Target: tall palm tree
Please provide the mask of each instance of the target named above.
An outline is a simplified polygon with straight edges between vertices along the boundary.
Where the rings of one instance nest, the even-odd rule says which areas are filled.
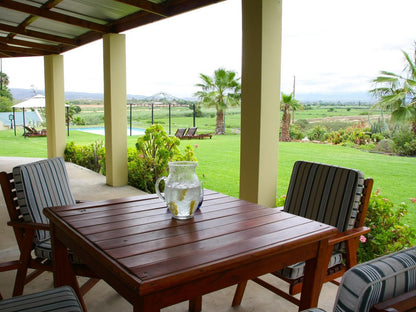
[[[241,85],[236,73],[232,71],[228,71],[222,68],[220,68],[214,71],[214,78],[201,73],[200,77],[203,82],[196,85],[201,88],[201,91],[196,92],[195,94],[199,99],[201,104],[207,107],[216,107],[216,134],[225,134],[224,112],[227,108],[240,105],[241,93]]]
[[[379,99],[374,106],[386,111],[391,111],[392,121],[408,121],[411,123],[412,131],[416,137],[416,47],[415,49],[415,60],[412,60],[406,52],[402,51],[405,57],[406,61],[405,73],[402,75],[386,71],[380,71],[381,75],[373,80],[375,87],[369,92]]]
[[[290,125],[290,110],[296,110],[301,108],[302,106],[299,101],[294,99],[293,97],[293,93],[287,94],[286,94],[282,92],[281,97],[281,107],[283,111],[282,121],[281,130],[282,128],[281,135],[281,141],[288,142],[291,140],[290,137],[290,131],[289,133]]]

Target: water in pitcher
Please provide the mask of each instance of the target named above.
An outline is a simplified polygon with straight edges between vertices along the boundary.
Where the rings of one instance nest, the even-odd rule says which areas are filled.
[[[180,183],[174,183],[165,186],[164,192],[167,204],[169,209],[174,216],[178,219],[188,219],[192,217],[194,213],[198,206],[201,195],[201,188],[200,184],[188,185],[184,185]]]

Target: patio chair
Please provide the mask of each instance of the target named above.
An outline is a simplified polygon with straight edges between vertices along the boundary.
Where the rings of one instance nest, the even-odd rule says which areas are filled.
[[[183,138],[186,133],[188,129],[186,128],[178,128],[175,134],[175,136],[181,139],[182,138]]]
[[[412,247],[392,254],[383,256],[355,266],[346,272],[343,277],[336,298],[333,311],[361,311],[359,312],[378,311],[416,311],[416,247]],[[317,307],[303,311],[306,312],[323,312],[325,311]]]
[[[24,133],[23,135],[27,137],[30,137],[36,134],[37,130],[36,132],[36,129],[26,126],[24,126]]]
[[[17,296],[23,293],[24,285],[31,281],[45,271],[53,271],[51,246],[50,227],[48,220],[43,214],[42,210],[47,207],[70,205],[76,203],[70,189],[64,158],[51,158],[13,168],[13,173],[0,172],[0,181],[10,220],[7,225],[12,226],[20,252],[19,262],[14,261],[3,264],[4,270],[17,268],[13,296]],[[95,275],[72,254],[71,259],[74,264],[74,270],[77,275],[91,277],[81,288],[82,296],[98,282]],[[28,274],[28,269],[35,270]]]
[[[11,298],[0,301],[0,311],[15,312],[27,311],[46,312],[50,311],[61,312],[80,312],[84,311],[72,288],[66,286],[61,287],[36,293]]]
[[[328,270],[323,282],[331,281],[336,284],[340,284],[335,279],[341,277],[345,271],[357,264],[356,257],[360,236],[370,231],[364,224],[373,183],[371,178],[365,179],[363,174],[358,170],[323,164],[303,161],[297,161],[294,166],[283,211],[297,215],[334,226],[338,228],[339,234],[329,241],[329,249],[327,257],[328,263]],[[289,266],[271,274],[289,283],[289,291],[277,288],[259,278],[254,278],[253,281],[295,304],[299,306],[300,300],[293,296],[301,292],[305,266],[305,262],[301,262]],[[235,293],[232,305],[237,307],[241,302],[247,281],[239,284]]]
[[[192,139],[204,139],[202,138],[207,137],[212,138],[212,134],[207,133],[205,134],[196,134],[197,128],[198,127],[191,127],[186,134],[186,135],[183,136],[183,138]]]

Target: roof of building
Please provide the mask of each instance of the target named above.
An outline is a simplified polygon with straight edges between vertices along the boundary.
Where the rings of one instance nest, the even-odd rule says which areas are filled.
[[[224,0],[26,0],[22,1],[8,0],[1,0],[0,5],[0,57],[42,56],[53,54],[59,54],[102,38],[103,34],[114,33],[120,33],[141,26]]]

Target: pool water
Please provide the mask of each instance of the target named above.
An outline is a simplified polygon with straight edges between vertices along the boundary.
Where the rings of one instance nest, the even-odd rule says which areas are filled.
[[[105,135],[104,127],[90,127],[88,128],[73,128],[69,130],[81,131],[96,134],[101,135]],[[145,133],[145,129],[137,128],[132,128],[132,135],[144,135]],[[130,135],[130,128],[127,128],[127,135]]]

